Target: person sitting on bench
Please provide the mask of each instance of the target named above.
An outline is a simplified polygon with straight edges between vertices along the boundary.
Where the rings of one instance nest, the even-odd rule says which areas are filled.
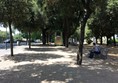
[[[95,53],[96,55],[100,54],[100,46],[94,43],[93,42],[93,47],[90,51],[90,53],[89,58],[93,58]]]

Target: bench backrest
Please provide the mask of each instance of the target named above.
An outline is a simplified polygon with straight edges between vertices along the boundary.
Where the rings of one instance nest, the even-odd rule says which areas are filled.
[[[106,48],[101,48],[101,54],[103,55],[107,55],[108,53],[108,49]]]

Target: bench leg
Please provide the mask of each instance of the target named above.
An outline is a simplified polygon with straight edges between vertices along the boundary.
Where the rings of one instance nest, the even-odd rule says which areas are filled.
[[[107,59],[107,55],[102,55],[102,57],[104,60]]]
[[[100,54],[94,54],[94,58],[96,59],[100,58]]]

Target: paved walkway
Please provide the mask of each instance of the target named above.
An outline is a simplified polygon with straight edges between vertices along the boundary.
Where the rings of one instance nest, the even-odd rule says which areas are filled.
[[[10,50],[3,50],[5,49],[0,50],[0,83],[117,83],[118,81],[118,64],[116,59],[110,59],[109,56],[107,60],[100,60],[90,59],[86,57],[86,55],[84,55],[83,60],[83,65],[81,66],[76,65],[76,57],[77,47],[63,48],[65,47],[59,46],[33,46],[29,51],[28,46],[17,46],[14,48],[14,52],[15,56],[13,57],[11,57],[8,55]],[[84,53],[86,54],[87,50],[85,48]]]

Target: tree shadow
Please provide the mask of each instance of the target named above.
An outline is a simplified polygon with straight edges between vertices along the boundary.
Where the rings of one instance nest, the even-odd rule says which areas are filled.
[[[76,73],[72,72],[75,71],[77,72],[77,69],[75,68],[70,68],[66,66],[68,65],[62,64],[57,65],[59,64],[57,64],[53,65],[55,64],[49,65],[33,64],[28,64],[30,65],[26,65],[18,66],[13,68],[9,71],[6,71],[4,70],[0,72],[1,73],[0,75],[0,79],[1,83],[8,83],[6,82],[13,83],[17,83],[15,82],[20,83],[52,83],[50,82],[57,83],[65,83],[71,81],[69,80],[73,80],[73,77],[76,77],[77,76]]]
[[[118,54],[118,47],[117,46],[115,47],[109,47],[109,53],[112,54]]]
[[[54,59],[64,57],[60,55],[57,55],[59,56],[52,54],[38,53],[20,53],[22,54],[17,54],[13,56],[15,57],[8,56],[4,57],[4,60],[12,60],[16,62],[30,61],[40,60],[45,61],[48,59]]]
[[[5,68],[0,70],[0,82],[3,83],[41,83],[116,83],[118,80],[118,66],[117,64],[113,66],[108,62],[112,62],[114,61],[109,61],[110,56],[109,58],[108,56],[108,60],[104,60],[88,59],[87,57],[83,57],[83,62],[82,66],[77,66],[75,63],[76,55],[69,55],[71,54],[65,55],[69,57],[66,57],[60,54],[56,55],[57,54],[50,54],[45,52],[43,53],[38,52],[40,53],[23,53],[17,54],[13,57],[9,56],[5,56],[5,62],[3,62],[3,63],[11,61],[15,65],[8,65],[12,63],[6,63],[7,67],[9,66],[9,68]],[[50,50],[59,50],[68,52],[72,52],[75,48],[70,49],[62,48],[53,48]],[[47,49],[43,48],[42,49],[36,48],[38,50],[35,52],[43,50],[48,52],[48,47]],[[67,61],[62,58],[69,59],[71,59],[71,61]],[[34,49],[33,51],[35,51]]]
[[[8,83],[6,82],[13,83],[17,83],[15,82],[20,83],[116,83],[118,81],[117,77],[118,72],[112,71],[112,73],[109,69],[105,68],[107,69],[100,67],[102,66],[97,66],[97,63],[93,65],[87,64],[89,65],[84,65],[80,67],[73,67],[69,64],[61,63],[56,63],[50,64],[46,63],[42,64],[38,63],[36,63],[32,64],[18,65],[13,67],[9,70],[1,70],[0,73],[0,82],[3,83]],[[100,65],[99,63],[98,65]]]
[[[60,50],[64,52],[68,52],[73,53],[77,52],[78,48],[78,46],[69,46],[68,48],[64,47],[63,48],[61,47],[57,49]]]
[[[41,52],[48,51],[56,51],[58,50],[50,47],[46,48],[48,47],[37,47],[39,48],[34,48],[28,49],[30,48],[25,48],[25,50],[30,51],[43,51]]]

